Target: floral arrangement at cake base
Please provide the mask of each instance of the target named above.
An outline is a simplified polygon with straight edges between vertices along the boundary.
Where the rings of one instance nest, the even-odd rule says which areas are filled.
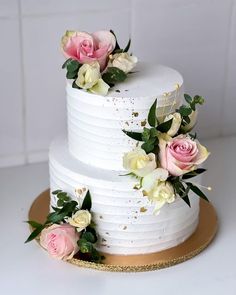
[[[131,42],[130,38],[124,50],[122,49],[118,43],[115,33],[111,30],[109,31],[98,31],[91,34],[79,31],[67,31],[62,38],[61,45],[62,52],[67,59],[63,65],[62,68],[67,70],[66,79],[73,79],[72,88],[82,89],[91,93],[102,95],[106,95],[110,87],[112,87],[117,83],[124,81],[137,63],[137,57],[129,53],[128,54]]]
[[[186,94],[184,96],[188,105],[183,105],[173,113],[163,118],[157,118],[156,114],[157,104],[157,99],[153,104],[150,109],[148,116],[148,121],[150,128],[144,127],[143,132],[135,132],[123,130],[124,133],[135,140],[141,142],[134,150],[124,154],[123,161],[123,166],[129,172],[126,174],[136,178],[140,181],[134,188],[142,191],[144,195],[155,205],[155,211],[157,214],[163,205],[173,203],[177,197],[181,198],[191,207],[188,195],[189,191],[193,191],[198,196],[208,201],[207,197],[199,188],[196,184],[187,180],[206,171],[207,170],[199,167],[208,157],[209,153],[205,147],[197,140],[197,135],[189,133],[196,124],[197,111],[196,107],[199,103],[201,106],[204,102],[203,97],[196,95],[193,99],[190,95]]]
[[[81,206],[79,206],[79,203],[71,199],[69,195],[61,190],[52,191],[52,194],[56,195],[58,200],[57,203],[57,207],[51,207],[54,211],[47,216],[45,223],[41,224],[32,220],[27,221],[34,229],[26,241],[26,243],[31,241],[39,237],[39,243],[52,257],[57,259],[68,260],[74,257],[76,257],[83,260],[100,263],[104,257],[94,248],[98,238],[95,228],[95,225],[92,221],[92,213],[90,212],[92,204],[89,191],[88,190]]]

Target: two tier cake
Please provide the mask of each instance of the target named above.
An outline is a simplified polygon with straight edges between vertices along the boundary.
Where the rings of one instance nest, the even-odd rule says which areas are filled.
[[[57,138],[51,145],[49,154],[51,199],[50,204],[50,213],[44,225],[32,224],[38,231],[27,240],[33,239],[41,232],[40,243],[55,258],[69,259],[77,253],[80,259],[102,262],[102,254],[131,255],[153,253],[173,247],[182,243],[192,235],[198,225],[199,215],[199,196],[207,199],[195,182],[188,181],[206,170],[198,167],[208,157],[208,152],[190,132],[196,121],[197,110],[196,106],[203,103],[203,98],[198,95],[194,97],[184,94],[183,78],[176,70],[159,64],[137,63],[137,57],[128,53],[130,40],[125,49],[121,49],[113,32],[101,31],[92,34],[70,31],[65,34],[62,40],[62,50],[67,59],[63,66],[67,71],[66,91],[67,95],[68,134]],[[183,105],[184,97],[188,105]]]

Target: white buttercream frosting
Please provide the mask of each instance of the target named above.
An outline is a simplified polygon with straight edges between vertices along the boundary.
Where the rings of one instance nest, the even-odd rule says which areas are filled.
[[[69,193],[77,200],[78,196],[74,192],[76,187],[80,191],[84,191],[89,188],[92,198],[92,209],[93,217],[99,237],[98,250],[106,253],[117,254],[141,254],[150,253],[163,250],[174,246],[186,240],[194,231],[198,223],[199,204],[199,200],[196,196],[190,195],[191,205],[190,209],[183,200],[177,199],[174,203],[165,205],[158,215],[153,214],[154,207],[141,192],[133,189],[137,181],[129,176],[122,177],[118,171],[112,171],[96,168],[86,164],[74,158],[70,153],[68,149],[66,138],[59,138],[51,145],[50,152],[50,179],[51,191],[59,188]],[[56,201],[55,196],[51,194],[51,205],[56,206]]]
[[[141,64],[135,68],[136,72],[128,75],[127,81],[121,83],[110,89],[107,96],[102,96],[93,94],[80,90],[72,88],[71,84],[68,80],[66,89],[67,93],[68,127],[68,140],[70,153],[79,160],[87,164],[101,168],[111,170],[122,170],[122,158],[124,153],[130,151],[138,143],[124,134],[121,129],[136,131],[141,131],[144,126],[148,126],[146,121],[149,110],[155,99],[157,99],[157,115],[161,117],[172,112],[181,104],[183,95],[183,80],[181,75],[176,71],[172,69],[161,65],[145,64]]]

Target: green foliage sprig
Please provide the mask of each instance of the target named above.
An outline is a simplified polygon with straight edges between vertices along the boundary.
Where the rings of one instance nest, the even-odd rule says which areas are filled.
[[[92,206],[92,202],[90,193],[88,190],[80,208],[78,202],[72,200],[70,196],[65,192],[61,190],[56,190],[51,193],[57,196],[57,207],[52,206],[53,212],[49,213],[47,217],[45,223],[41,224],[35,221],[30,220],[25,222],[31,225],[34,229],[30,235],[25,242],[26,243],[31,241],[38,237],[42,230],[49,226],[53,224],[58,224],[67,223],[66,219],[70,217],[78,211],[81,210],[86,210],[90,211]],[[80,239],[78,240],[79,252],[76,254],[79,258],[93,262],[101,262],[103,258],[95,248],[94,245],[97,241],[97,236],[95,228],[93,223],[92,223],[81,232]]]

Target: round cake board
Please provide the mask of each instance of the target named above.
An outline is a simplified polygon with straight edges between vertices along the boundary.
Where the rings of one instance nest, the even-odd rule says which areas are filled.
[[[197,255],[202,251],[210,244],[217,232],[217,217],[216,212],[212,204],[200,199],[200,208],[199,223],[196,230],[186,241],[175,247],[162,251],[150,254],[132,255],[118,255],[104,254],[105,258],[102,263],[96,263],[84,261],[76,258],[71,258],[68,262],[81,267],[85,267],[100,270],[122,272],[135,272],[155,270],[172,266],[185,261]],[[29,220],[33,220],[43,224],[49,212],[50,196],[50,191],[46,190],[39,195],[34,201],[29,211]]]

